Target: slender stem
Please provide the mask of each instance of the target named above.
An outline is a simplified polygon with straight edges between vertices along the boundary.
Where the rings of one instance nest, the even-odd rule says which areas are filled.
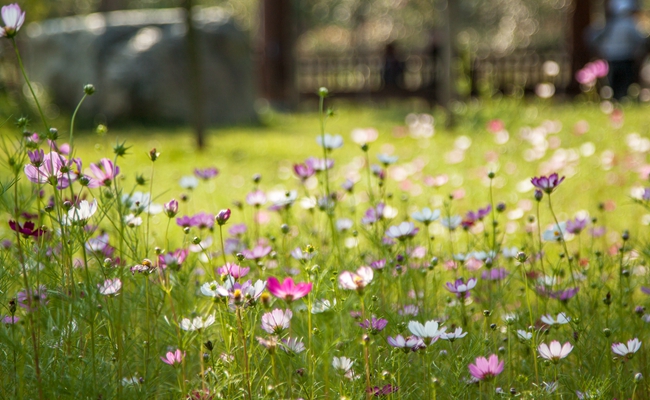
[[[11,40],[16,54],[20,69],[33,97],[41,118],[44,126],[47,131],[49,127],[37,97],[34,91],[30,81],[27,76],[17,45],[14,38],[12,36]]]
[[[242,343],[244,356],[244,366],[245,370],[246,382],[247,394],[248,400],[252,400],[252,390],[250,377],[248,356],[247,353],[247,348],[246,339],[244,331],[243,326],[241,315],[241,308],[237,306],[237,310],[236,312],[239,332]]]
[[[74,111],[71,119],[70,130],[69,141],[70,151],[69,153],[72,158],[73,152],[74,128],[77,113],[81,106],[84,101],[88,95],[85,92],[84,95],[79,102]]]

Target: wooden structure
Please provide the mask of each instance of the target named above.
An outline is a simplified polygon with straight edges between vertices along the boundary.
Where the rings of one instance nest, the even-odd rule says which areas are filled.
[[[297,59],[297,87],[302,98],[308,98],[315,95],[319,87],[324,86],[337,96],[346,98],[417,97],[433,102],[438,101],[437,90],[438,83],[443,75],[443,67],[439,59],[424,53],[412,53],[404,56],[404,73],[402,83],[398,88],[386,88],[382,79],[382,71],[384,63],[383,53],[329,53],[310,56],[302,56]],[[470,71],[474,95],[478,93],[478,86],[483,85],[508,93],[519,87],[527,92],[532,92],[539,83],[553,83],[557,93],[564,92],[572,81],[571,60],[567,53],[559,52],[546,52],[540,53],[530,50],[523,50],[504,55],[475,56]],[[549,74],[543,69],[546,61],[555,63],[559,69],[558,75]]]

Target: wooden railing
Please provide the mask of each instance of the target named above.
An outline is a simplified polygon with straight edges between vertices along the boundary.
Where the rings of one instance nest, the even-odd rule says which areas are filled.
[[[340,96],[358,96],[423,97],[435,101],[436,83],[442,74],[440,62],[430,54],[422,53],[411,53],[403,58],[404,73],[397,87],[387,87],[383,81],[384,55],[380,52],[374,53],[333,53],[304,56],[299,57],[297,61],[297,88],[302,95],[315,94],[319,87],[323,86]],[[552,83],[558,91],[565,90],[571,79],[569,54],[562,52],[552,52],[538,53],[532,50],[524,50],[501,56],[496,55],[474,56],[469,73],[472,81],[472,90],[475,95],[481,86],[487,85],[494,89],[510,92],[515,88],[520,88],[531,92],[538,83]],[[557,67],[558,73],[553,75],[552,70]]]

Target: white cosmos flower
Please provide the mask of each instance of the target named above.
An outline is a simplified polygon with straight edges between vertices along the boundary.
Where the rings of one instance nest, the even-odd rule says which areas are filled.
[[[192,175],[187,175],[189,176],[184,176],[180,178],[179,185],[184,189],[192,190],[194,189],[198,186],[199,182],[198,178]]]
[[[570,352],[572,351],[573,347],[568,341],[563,345],[560,344],[559,341],[553,341],[548,345],[544,343],[539,345],[538,350],[541,357],[551,361],[556,362],[563,358],[567,357]]]
[[[566,233],[566,222],[560,222],[559,225],[555,225],[543,232],[542,236],[543,240],[548,241],[554,241],[556,242],[562,239],[562,238]]]
[[[421,338],[425,339],[437,339],[446,331],[446,327],[439,328],[438,322],[432,320],[428,321],[423,324],[417,321],[410,321],[408,325],[408,329],[415,335]]]
[[[120,279],[116,278],[117,279],[109,279],[105,280],[104,284],[98,285],[100,294],[105,295],[110,295],[117,294],[122,287],[122,283]]]
[[[463,332],[462,328],[458,327],[459,328],[456,328],[454,332],[446,332],[441,334],[440,337],[441,339],[448,340],[452,342],[457,339],[464,338],[467,334],[467,332]]]
[[[334,357],[333,359],[332,366],[336,369],[345,372],[349,371],[352,367],[354,363],[354,361],[346,357]]]
[[[517,335],[520,339],[524,341],[528,341],[532,339],[532,333],[524,330],[517,330]]]
[[[195,317],[191,320],[188,318],[183,318],[180,324],[180,328],[186,331],[193,331],[203,329],[208,327],[212,325],[215,321],[214,315],[209,315],[205,320],[200,316]]]
[[[91,203],[85,200],[81,200],[78,207],[73,207],[68,211],[67,215],[63,215],[63,224],[68,225],[82,225],[86,223],[94,214],[97,210],[98,205],[96,199]]]
[[[164,209],[163,205],[152,202],[150,194],[137,191],[130,194],[124,194],[122,197],[122,202],[125,204],[135,213],[145,212],[149,214],[153,215],[161,213]]]
[[[415,220],[423,223],[427,225],[436,220],[440,217],[441,213],[439,209],[432,210],[426,207],[421,210],[415,212],[410,216]]]
[[[228,289],[220,285],[217,281],[212,281],[214,282],[209,282],[202,285],[200,289],[202,294],[209,297],[227,297],[229,294]]]
[[[630,358],[640,349],[642,342],[637,339],[639,338],[635,338],[631,340],[628,340],[627,345],[620,343],[613,343],[611,347],[613,352],[617,355],[624,357]]]
[[[555,319],[549,314],[544,315],[541,317],[541,321],[550,326],[559,325],[561,325],[569,323],[570,319],[565,313],[562,312],[558,314],[556,319]]]
[[[339,148],[343,146],[343,139],[341,135],[333,135],[325,133],[327,134],[317,136],[316,140],[319,145],[327,149],[331,150]]]
[[[312,306],[311,312],[312,314],[316,314],[323,313],[329,311],[332,307],[336,305],[336,299],[334,298],[332,302],[326,299],[319,299],[315,300]]]
[[[133,214],[129,214],[124,217],[124,221],[127,226],[130,227],[137,227],[141,225],[143,221],[142,218]]]

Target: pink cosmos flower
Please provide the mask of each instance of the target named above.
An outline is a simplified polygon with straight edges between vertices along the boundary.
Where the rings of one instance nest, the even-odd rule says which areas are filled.
[[[107,158],[102,158],[98,164],[90,164],[90,168],[96,180],[95,182],[91,182],[88,186],[90,187],[107,186],[107,187],[111,186],[112,182],[119,173],[120,169],[118,166],[114,165],[112,161]]]
[[[531,183],[537,188],[550,195],[557,187],[566,178],[564,177],[559,178],[558,173],[554,173],[549,176],[532,177]]]
[[[227,264],[217,269],[217,273],[223,277],[224,276],[228,275],[235,279],[238,279],[247,275],[251,268],[246,267],[242,267],[236,264],[230,263],[225,263]]]
[[[574,347],[568,341],[563,345],[560,344],[559,341],[553,341],[548,345],[544,343],[539,345],[538,350],[541,357],[556,363],[561,359],[567,357]]]
[[[295,284],[292,278],[286,278],[282,284],[279,283],[278,279],[274,277],[270,277],[267,281],[267,287],[270,293],[276,297],[281,298],[288,302],[304,297],[312,290],[312,282]]]
[[[166,203],[164,204],[163,208],[164,212],[169,218],[173,218],[178,212],[179,204],[177,200],[173,199]],[[188,222],[189,224],[189,219]]]
[[[459,278],[454,282],[447,282],[446,287],[449,291],[456,294],[458,298],[466,298],[470,296],[469,291],[475,287],[477,282],[475,278],[469,278],[466,284],[463,278]]]
[[[242,253],[246,258],[247,259],[253,260],[257,260],[262,258],[266,256],[271,252],[272,248],[269,246],[265,246],[257,245],[256,247],[251,250],[249,249],[242,251]]]
[[[25,165],[24,170],[27,177],[31,182],[41,184],[49,183],[56,186],[57,189],[66,189],[79,175],[71,170],[74,163],[79,170],[82,162],[78,159],[68,160],[65,156],[53,151],[43,156],[41,164],[37,167],[32,164]]]
[[[264,192],[258,189],[250,193],[246,196],[246,202],[250,205],[257,207],[261,206],[267,202],[267,198]]]
[[[475,364],[469,364],[468,368],[469,368],[471,375],[475,378],[481,381],[490,379],[500,374],[504,369],[504,361],[499,361],[497,355],[493,354],[487,359],[483,357],[479,357],[475,359]]]
[[[354,290],[361,291],[372,281],[373,277],[373,269],[367,266],[362,266],[355,272],[346,271],[342,272],[339,276],[339,283],[342,288],[350,290]]]
[[[217,168],[213,167],[203,169],[197,168],[194,169],[194,175],[199,178],[206,180],[208,180],[215,177],[219,174],[219,170]]]
[[[183,358],[184,358],[186,353],[184,352],[181,353],[180,349],[178,349],[174,352],[167,352],[165,357],[161,357],[161,360],[166,364],[174,366],[174,365],[182,363]]]
[[[293,168],[294,172],[299,179],[303,182],[307,180],[307,179],[315,174],[315,170],[310,166],[306,164],[294,164]]]
[[[226,223],[229,219],[231,215],[231,210],[229,209],[223,209],[218,212],[215,218],[216,222],[221,226],[226,224]]]
[[[21,10],[20,6],[16,2],[2,7],[1,11],[1,15],[5,25],[3,28],[0,28],[0,37],[13,38],[17,33],[20,29],[24,23],[25,19],[25,12]]]
[[[189,252],[187,249],[177,249],[177,250],[163,254],[159,255],[159,261],[160,267],[164,269],[168,267],[171,267],[175,269],[178,269],[186,259]]]
[[[396,348],[401,348],[405,352],[412,351],[416,351],[425,348],[426,346],[422,338],[415,336],[409,336],[405,338],[401,335],[398,335],[394,338],[388,335],[387,340],[388,344]]]

